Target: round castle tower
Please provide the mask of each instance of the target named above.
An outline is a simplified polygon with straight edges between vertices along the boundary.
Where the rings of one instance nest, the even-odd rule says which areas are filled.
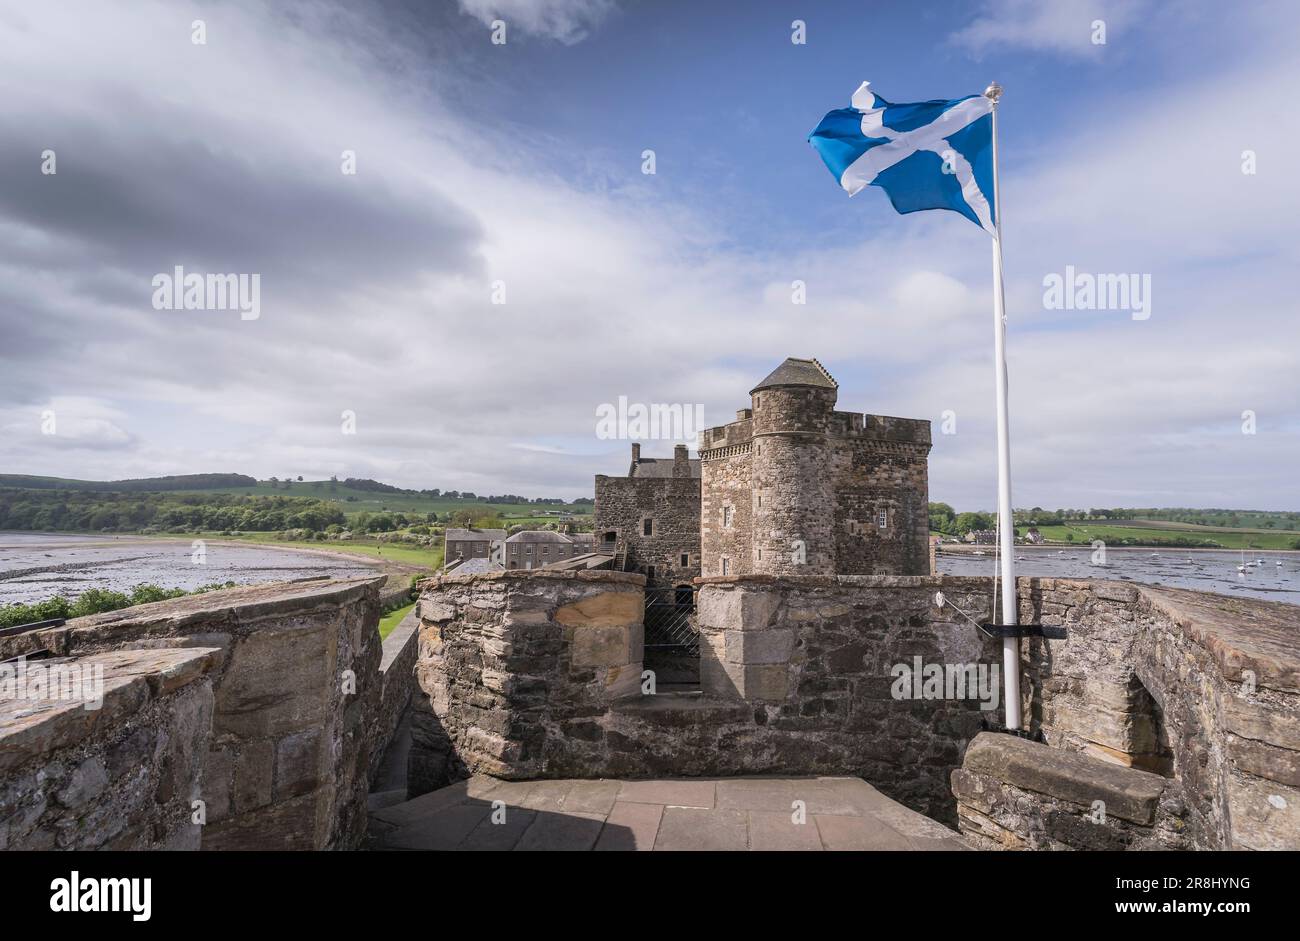
[[[828,466],[831,456],[829,437],[838,384],[817,360],[789,358],[751,391],[752,402],[753,570],[756,574],[834,575],[834,498]]]

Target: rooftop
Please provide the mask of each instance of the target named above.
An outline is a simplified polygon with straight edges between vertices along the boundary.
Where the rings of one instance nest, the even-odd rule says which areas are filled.
[[[824,367],[815,358],[805,359],[789,357],[751,390],[751,394],[764,389],[783,386],[806,386],[837,389],[838,384]]]
[[[448,528],[446,532],[446,540],[451,541],[492,542],[506,539],[506,530],[500,529]]]
[[[674,459],[669,458],[662,459],[650,458],[642,458],[634,466],[632,476],[640,478],[673,478]],[[700,459],[689,459],[690,471],[690,476],[697,479],[701,477]]]
[[[568,544],[574,542],[568,536],[554,531],[542,530],[525,530],[508,537],[505,542],[512,543],[561,543]]]

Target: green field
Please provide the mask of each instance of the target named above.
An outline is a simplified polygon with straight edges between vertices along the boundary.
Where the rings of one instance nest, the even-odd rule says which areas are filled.
[[[286,541],[277,538],[276,533],[245,533],[229,536],[216,533],[202,534],[206,539],[234,542],[244,542],[279,546],[292,549],[310,549],[359,555],[434,570],[440,568],[443,562],[444,550],[443,545],[427,546],[408,545],[397,543],[380,543],[374,540]],[[190,534],[158,538],[192,539]]]
[[[1158,521],[1081,521],[1057,524],[1044,524],[1037,527],[1045,539],[1054,543],[1088,544],[1098,539],[1108,543],[1118,543],[1124,540],[1137,540],[1140,545],[1146,546],[1204,544],[1205,548],[1219,547],[1227,549],[1291,549],[1298,538],[1296,532],[1276,532],[1264,530],[1247,530],[1189,524],[1175,524]],[[1016,531],[1022,536],[1028,527],[1018,526]]]
[[[412,603],[397,609],[385,615],[380,619],[379,626],[379,632],[381,640],[386,639],[404,618],[413,608],[415,603]]]

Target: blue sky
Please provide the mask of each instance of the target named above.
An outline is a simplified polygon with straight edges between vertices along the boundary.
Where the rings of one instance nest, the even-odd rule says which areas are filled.
[[[592,473],[619,473],[629,444],[595,437],[595,409],[612,401],[701,403],[711,425],[747,404],[747,390],[786,355],[819,357],[841,382],[840,408],[932,419],[931,496],[970,509],[994,504],[989,239],[953,212],[895,214],[878,188],[847,198],[804,139],[826,110],[844,106],[861,80],[892,101],[963,97],[998,79],[1016,505],[1298,507],[1300,339],[1294,289],[1300,186],[1288,165],[1298,141],[1291,99],[1300,71],[1287,44],[1300,22],[1293,3],[987,0],[975,3],[657,3],[614,0],[450,0],[444,3],[87,2],[15,3],[0,14],[0,317],[6,367],[0,379],[0,471],[103,478],[206,471],[375,477],[409,486],[575,496],[590,492]],[[172,267],[262,275],[262,318],[151,309],[150,278]],[[1046,310],[1043,278],[1066,270],[1150,276],[1153,313]],[[37,172],[45,149],[58,152],[58,174]],[[57,436],[39,433],[44,411],[60,416]],[[343,149],[357,153],[357,174],[339,173]],[[340,434],[342,411],[357,413],[357,435]],[[790,43],[792,20],[806,22],[806,45]],[[807,304],[791,304],[793,280],[806,283]],[[506,44],[491,44],[492,21],[506,22]],[[641,173],[643,150],[655,150],[656,174]],[[671,453],[672,441],[647,441],[645,453]],[[1257,173],[1241,172],[1245,150],[1257,154]],[[956,434],[938,433],[945,412],[956,416]],[[1242,434],[1244,411],[1256,413],[1256,434]],[[505,284],[507,304],[489,302],[495,283]],[[194,20],[205,22],[206,43],[193,43]]]

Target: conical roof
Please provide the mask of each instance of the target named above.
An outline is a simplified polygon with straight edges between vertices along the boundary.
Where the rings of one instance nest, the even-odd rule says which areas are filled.
[[[751,394],[764,389],[782,386],[808,386],[837,389],[839,385],[816,359],[805,359],[789,357],[756,386],[751,390]]]

